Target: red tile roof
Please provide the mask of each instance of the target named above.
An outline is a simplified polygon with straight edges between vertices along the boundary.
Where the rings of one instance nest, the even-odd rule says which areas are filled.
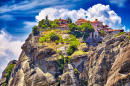
[[[124,30],[122,29],[117,29],[115,30],[109,30],[109,32],[118,31]]]

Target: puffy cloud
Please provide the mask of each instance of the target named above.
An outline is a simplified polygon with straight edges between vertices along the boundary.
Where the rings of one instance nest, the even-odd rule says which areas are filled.
[[[118,5],[119,7],[123,7],[125,3],[127,0],[109,0],[110,2],[110,3]]]
[[[49,19],[52,20],[61,18],[66,19],[69,17],[71,18],[74,23],[78,18],[85,18],[85,12],[87,12],[83,9],[77,10],[79,11],[75,10],[62,9],[50,8],[46,8],[44,9],[40,12],[38,16],[36,16],[36,19],[39,21],[45,18],[46,15],[48,15]]]
[[[7,65],[10,60],[17,60],[21,52],[21,46],[23,43],[23,42],[16,40],[14,40],[14,37],[13,37],[9,34],[2,30],[0,32],[0,76],[2,72]]]
[[[89,8],[86,13],[87,19],[93,21],[96,19],[98,19],[98,20],[103,22],[103,23],[108,25],[114,29],[118,29],[121,28],[122,24],[121,26],[121,17],[118,16],[114,11],[110,9],[109,5],[106,5],[98,4],[96,5],[95,5]]]
[[[66,19],[69,17],[71,18],[74,23],[77,19],[82,18],[93,21],[96,19],[98,19],[98,20],[103,22],[103,23],[108,25],[114,29],[118,29],[122,27],[121,22],[121,17],[118,16],[114,11],[110,9],[109,5],[108,5],[97,4],[93,6],[86,10],[81,8],[82,9],[76,10],[61,9],[51,8],[46,8],[40,11],[42,12],[38,13],[40,14],[36,16],[37,21],[41,21],[40,20],[45,18],[46,15],[48,15],[49,19],[52,20],[61,18]]]

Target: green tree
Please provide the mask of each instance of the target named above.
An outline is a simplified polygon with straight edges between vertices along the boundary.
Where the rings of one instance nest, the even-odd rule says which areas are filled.
[[[83,31],[90,33],[95,31],[94,27],[89,23],[91,22],[86,22],[82,24],[81,25],[80,29]]]
[[[42,25],[41,28],[44,29],[46,28],[45,25]]]
[[[72,24],[69,24],[68,28],[72,31],[77,29],[77,25],[74,23],[70,23]]]
[[[77,47],[80,43],[80,42],[76,40],[77,41],[71,41],[68,49],[67,52],[69,55],[72,55],[77,48]]]
[[[101,30],[100,33],[101,36],[105,36],[106,34],[104,30]]]
[[[60,25],[55,24],[51,24],[51,27],[54,29]]]
[[[38,22],[38,27],[42,27],[43,23],[44,25],[45,19],[42,19],[42,20]]]
[[[32,29],[32,33],[35,35],[39,32],[38,29],[37,25],[36,27],[35,25]]]
[[[53,21],[53,25],[54,24],[60,25],[60,21],[56,19]]]
[[[68,16],[67,23],[69,24],[73,23],[72,22],[71,18],[69,17]]]
[[[56,41],[54,40],[59,40],[60,39],[58,35],[56,33],[52,32],[50,33],[49,34],[50,40],[54,42]]]
[[[47,25],[47,26],[51,27],[49,23],[48,14],[45,18],[44,26],[46,23]]]

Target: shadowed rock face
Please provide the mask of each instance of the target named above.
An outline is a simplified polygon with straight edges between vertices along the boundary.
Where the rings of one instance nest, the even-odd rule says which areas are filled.
[[[5,69],[2,73],[1,81],[0,82],[0,86],[2,85],[2,82],[3,84],[6,80],[5,73],[6,75],[6,69],[12,64],[16,64],[18,62],[15,60],[11,60],[13,61],[10,61]]]
[[[103,43],[100,45],[96,47],[96,49],[91,52],[88,57],[89,59],[89,61],[85,61],[90,63],[86,66],[86,70],[89,71],[86,73],[88,77],[88,85],[91,86],[114,86],[120,86],[125,85],[125,84],[130,82],[130,78],[129,80],[130,74],[130,42],[127,38],[128,33],[127,33],[118,37],[107,40]]]
[[[118,37],[114,38],[113,36],[108,36],[105,40],[104,38],[103,43],[95,47],[92,46],[88,47],[85,43],[83,46],[79,46],[78,49],[89,52],[89,54],[76,55],[71,57],[72,64],[71,62],[70,66],[74,69],[77,68],[78,72],[75,78],[75,73],[73,76],[74,77],[77,84],[77,86],[125,86],[129,86],[130,84],[130,40],[128,40],[128,33],[125,33]],[[69,68],[67,61],[65,64],[63,68],[63,74],[60,75],[58,67],[56,60],[59,58],[59,54],[53,49],[46,46],[44,44],[40,46],[38,44],[39,37],[41,37],[41,33],[37,36],[33,36],[31,33],[25,42],[22,47],[23,51],[22,51],[18,61],[17,62],[9,78],[8,86],[56,86],[59,81],[60,85],[61,86],[73,86],[74,79],[72,78],[71,72],[67,72],[69,71],[73,71]],[[6,68],[3,72],[0,84],[4,82],[7,79],[4,77]],[[88,85],[84,83],[86,82],[84,81],[88,81]],[[12,63],[17,61],[13,61],[8,64],[8,65]],[[65,47],[62,47],[63,52]],[[60,81],[57,80],[60,78]]]

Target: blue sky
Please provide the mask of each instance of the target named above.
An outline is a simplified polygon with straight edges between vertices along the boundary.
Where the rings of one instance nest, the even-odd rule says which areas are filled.
[[[62,18],[66,19],[67,17],[71,17],[74,23],[78,18],[84,18],[92,21],[96,18],[101,21],[110,26],[111,28],[116,29],[123,29],[127,32],[130,28],[129,22],[130,18],[129,13],[130,15],[130,0],[61,0],[63,1],[57,0],[1,0],[0,3],[0,50],[0,74],[6,66],[9,61],[13,59],[18,59],[18,57],[21,51],[21,47],[20,47],[24,42],[24,41],[28,36],[32,29],[31,28],[35,25],[37,25],[37,22],[42,19],[45,18],[46,15],[48,15],[50,20],[54,20],[56,18]]]

